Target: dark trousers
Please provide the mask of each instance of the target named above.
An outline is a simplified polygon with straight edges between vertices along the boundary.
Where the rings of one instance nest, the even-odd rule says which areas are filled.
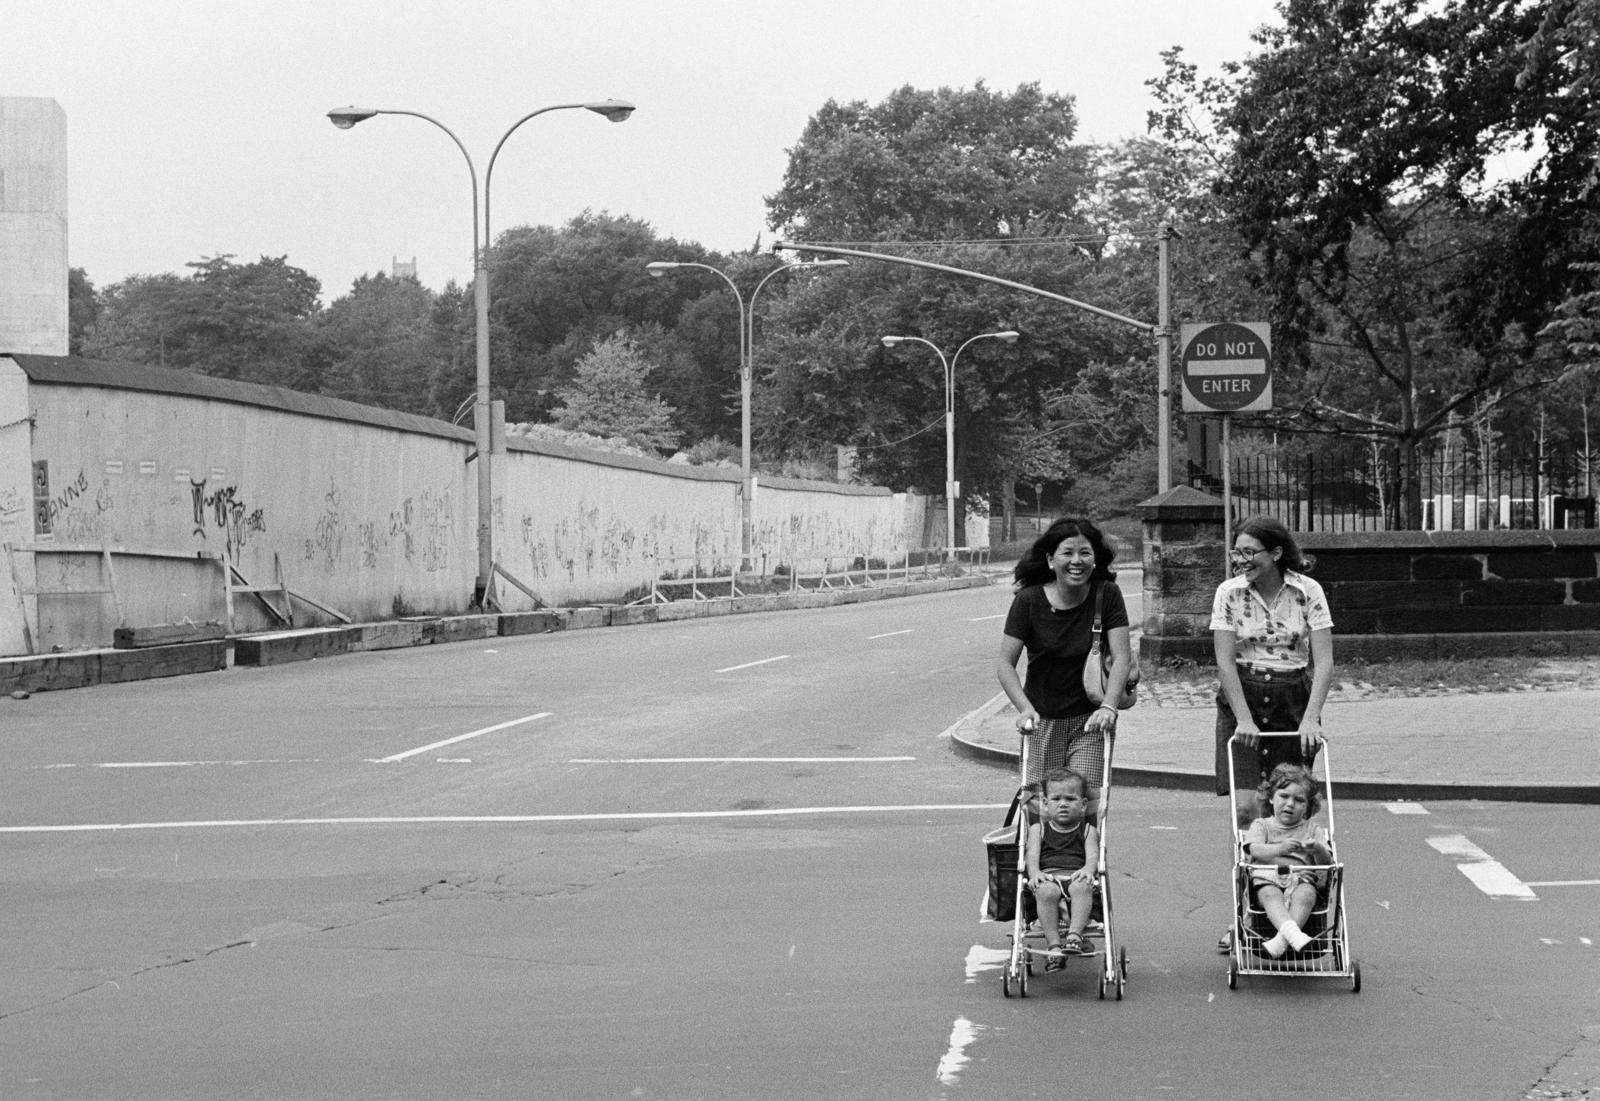
[[[1267,671],[1240,664],[1237,668],[1247,705],[1258,729],[1262,731],[1297,731],[1309,701],[1311,670]],[[1315,754],[1309,759],[1302,754],[1298,738],[1262,738],[1255,748],[1233,745],[1233,775],[1240,791],[1251,791],[1280,763],[1296,763],[1311,767]],[[1215,789],[1217,795],[1229,795],[1229,740],[1236,731],[1236,716],[1223,694],[1218,691],[1215,730]]]

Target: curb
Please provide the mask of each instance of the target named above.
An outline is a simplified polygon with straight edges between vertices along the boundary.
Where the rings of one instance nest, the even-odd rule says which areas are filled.
[[[1489,785],[1366,780],[1333,781],[1334,797],[1365,801],[1415,801],[1430,800],[1516,802],[1582,805],[1600,805],[1600,786],[1544,784],[1526,785],[1497,784]],[[972,741],[966,734],[1006,707],[1009,701],[1003,692],[957,722],[948,732],[954,754],[1017,773],[1020,753]],[[1212,773],[1187,770],[1143,768],[1113,764],[1112,783],[1154,789],[1215,793]]]

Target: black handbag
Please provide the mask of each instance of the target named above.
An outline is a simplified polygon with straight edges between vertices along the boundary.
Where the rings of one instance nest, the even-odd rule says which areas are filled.
[[[1019,857],[1018,832],[1016,823],[1021,795],[1020,790],[1013,798],[1002,825],[984,836],[987,860],[987,882],[984,912],[989,920],[1011,922],[1015,916]],[[1031,894],[1026,904],[1031,909]]]

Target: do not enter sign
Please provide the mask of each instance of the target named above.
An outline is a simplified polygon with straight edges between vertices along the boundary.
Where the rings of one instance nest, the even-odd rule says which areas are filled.
[[[1180,329],[1182,352],[1183,410],[1192,413],[1224,413],[1265,411],[1272,407],[1270,342],[1270,325],[1258,322],[1185,324]]]

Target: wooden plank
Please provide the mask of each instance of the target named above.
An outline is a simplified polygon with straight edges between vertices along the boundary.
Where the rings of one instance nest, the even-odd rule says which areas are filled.
[[[235,660],[238,665],[266,666],[309,660],[346,653],[360,640],[360,628],[338,627],[294,630],[260,635],[246,635],[235,639]]]
[[[99,683],[113,683],[178,676],[226,669],[228,645],[225,638],[132,650],[101,651],[99,667]]]
[[[132,649],[220,639],[226,637],[226,630],[223,624],[214,621],[196,624],[192,622],[135,627],[119,627],[114,632],[114,649]]]

